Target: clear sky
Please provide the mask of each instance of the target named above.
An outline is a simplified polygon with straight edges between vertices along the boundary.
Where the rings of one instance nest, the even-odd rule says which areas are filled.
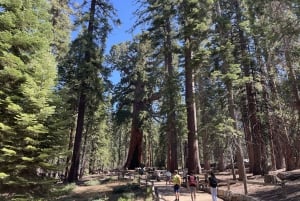
[[[107,49],[109,52],[110,47],[115,44],[116,44],[132,39],[132,34],[129,33],[129,29],[132,28],[133,25],[135,21],[133,13],[136,9],[136,5],[134,4],[133,0],[111,0],[112,3],[117,11],[118,16],[121,21],[122,24],[119,26],[114,26],[113,29],[112,33],[109,34],[107,42]]]
[[[133,13],[136,9],[138,7],[134,4],[133,0],[111,0],[111,2],[116,10],[117,10],[117,14],[122,24],[119,26],[115,26],[114,25],[113,30],[109,35],[107,41],[106,48],[107,46],[106,52],[110,52],[109,51],[112,45],[120,43],[126,41],[130,40],[134,37],[133,36],[130,32],[129,34],[129,30],[133,25],[135,21]],[[113,72],[111,76],[111,80],[113,83],[117,83],[119,81],[120,77],[118,72]]]

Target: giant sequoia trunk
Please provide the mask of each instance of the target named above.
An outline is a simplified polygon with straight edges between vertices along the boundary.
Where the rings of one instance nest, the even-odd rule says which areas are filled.
[[[140,77],[138,77],[134,84],[135,86],[134,97],[132,115],[131,135],[130,140],[130,145],[126,162],[123,168],[134,169],[141,166],[142,159],[143,134],[142,128],[143,122],[140,116],[140,114],[144,109],[145,111],[145,103],[143,102],[141,94],[145,93],[144,92],[144,87],[143,89],[144,84]]]
[[[125,162],[124,168],[133,169],[134,169],[141,166],[142,156],[142,148],[143,136],[143,132],[141,128],[141,122],[139,118],[138,117],[143,107],[143,106],[142,102],[136,101],[133,104],[133,110],[131,130],[130,144],[126,164]]]
[[[130,169],[134,169],[141,166],[142,154],[142,146],[143,134],[142,130],[132,125],[131,132],[131,137],[127,160],[124,166],[126,168]]]

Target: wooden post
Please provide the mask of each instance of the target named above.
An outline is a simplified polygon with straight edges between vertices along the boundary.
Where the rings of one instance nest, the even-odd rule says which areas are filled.
[[[139,186],[141,186],[141,176],[139,174],[138,181]]]
[[[286,184],[285,186],[286,181],[284,180],[281,181],[281,186],[284,198],[285,197],[286,199]]]
[[[230,190],[230,180],[227,180],[227,190]]]

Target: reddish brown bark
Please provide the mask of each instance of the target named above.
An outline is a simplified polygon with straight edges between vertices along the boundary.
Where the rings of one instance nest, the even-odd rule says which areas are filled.
[[[74,138],[76,129],[74,128],[76,128],[77,116],[76,117],[74,120],[74,122],[71,128],[70,127],[69,140],[68,151],[70,151],[71,152],[73,148]],[[71,155],[68,155],[66,160],[66,164],[64,176],[65,180],[67,179],[69,171],[69,167],[71,159]]]
[[[139,81],[136,82],[135,87],[136,85],[135,90],[134,97],[135,99],[133,103],[132,121],[131,130],[130,145],[129,147],[127,159],[125,165],[124,163],[124,168],[133,169],[134,169],[141,166],[142,158],[143,133],[142,128],[141,129],[143,122],[141,118],[140,120],[140,112],[144,110],[144,106],[145,104],[140,98],[140,94],[144,93],[143,92],[143,83],[142,81],[138,79]]]
[[[73,182],[78,180],[80,157],[80,149],[81,145],[83,128],[84,124],[84,116],[86,100],[85,101],[86,96],[82,94],[80,97],[78,108],[78,115],[76,131],[75,140],[73,149],[73,153],[71,163],[71,165],[68,176],[68,182]]]
[[[84,91],[85,85],[86,85],[85,80],[81,80],[81,91],[79,97],[78,110],[78,114],[76,132],[74,145],[72,158],[71,163],[71,165],[68,177],[68,182],[73,182],[78,180],[80,157],[80,150],[83,132],[86,103],[86,95]],[[96,10],[96,0],[92,0],[91,2],[88,27],[88,34],[89,36],[88,41],[91,45],[93,40],[92,35],[94,31],[95,12]],[[90,62],[91,58],[91,56],[89,51],[88,49],[85,53],[85,58],[84,58],[86,63]]]
[[[143,134],[142,130],[138,128],[133,124],[132,123],[131,132],[131,137],[127,160],[124,166],[124,168],[133,169],[137,168],[135,167],[139,167],[143,164],[141,164],[142,158],[142,146]]]

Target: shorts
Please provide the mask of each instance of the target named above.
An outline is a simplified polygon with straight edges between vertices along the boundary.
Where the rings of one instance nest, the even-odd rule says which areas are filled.
[[[180,186],[177,184],[175,184],[174,187],[174,192],[179,192]]]
[[[194,186],[189,186],[190,190],[190,192],[195,192],[196,190],[196,186],[192,185]]]

